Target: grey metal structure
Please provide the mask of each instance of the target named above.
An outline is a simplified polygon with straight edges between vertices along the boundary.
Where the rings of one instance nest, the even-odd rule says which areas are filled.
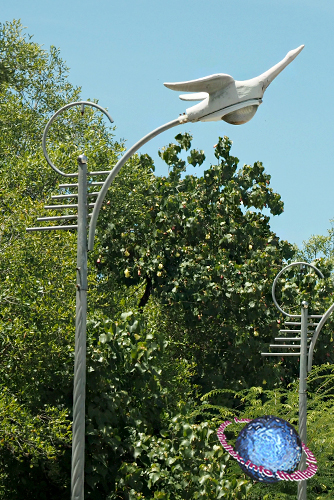
[[[272,289],[272,295],[274,303],[279,311],[293,321],[286,321],[284,326],[288,327],[280,330],[280,333],[287,334],[294,334],[294,337],[284,336],[276,337],[275,341],[279,343],[269,345],[273,349],[293,349],[297,352],[273,352],[261,353],[262,356],[294,356],[299,357],[300,363],[299,388],[299,434],[302,442],[307,445],[307,371],[310,371],[312,367],[312,361],[315,344],[321,330],[334,308],[334,304],[322,315],[308,315],[308,303],[304,300],[301,305],[301,315],[291,314],[283,310],[276,300],[275,291],[278,280],[283,273],[288,269],[295,266],[306,266],[312,268],[322,280],[324,277],[320,270],[311,264],[303,262],[295,262],[284,267],[277,275],[274,281]],[[298,481],[298,487],[297,500],[307,500],[307,480]],[[304,451],[299,466],[299,470],[304,470],[306,466],[306,457]],[[313,333],[313,336],[308,336]]]
[[[85,106],[93,107],[99,110],[108,118],[111,123],[113,123],[113,120],[108,112],[103,108],[97,104],[89,101],[79,101],[77,102],[73,102],[66,105],[61,108],[51,117],[46,126],[43,133],[42,141],[42,145],[43,151],[45,158],[50,166],[59,174],[65,177],[73,178],[78,176],[78,173],[71,174],[67,174],[56,167],[51,160],[48,154],[46,144],[46,140],[49,129],[52,124],[58,116],[66,110],[76,106],[80,106],[82,115],[84,112]],[[95,172],[95,176],[99,173]],[[107,173],[105,172],[99,172],[100,173]]]
[[[47,162],[56,172],[65,177],[77,178],[79,182],[60,185],[59,188],[77,188],[77,194],[56,195],[51,198],[57,200],[75,199],[76,203],[57,205],[48,205],[43,208],[50,210],[77,209],[77,215],[72,215],[41,217],[37,221],[58,221],[75,220],[77,224],[55,226],[37,227],[27,228],[28,231],[73,230],[77,230],[76,303],[75,344],[74,378],[73,397],[73,428],[72,449],[71,496],[72,500],[84,500],[84,469],[85,435],[85,399],[86,377],[86,327],[87,305],[87,222],[90,215],[87,210],[94,207],[95,203],[88,203],[88,197],[96,197],[98,193],[88,193],[87,173],[90,177],[98,175],[109,174],[109,171],[104,172],[87,172],[87,157],[81,154],[78,158],[78,172],[74,174],[67,174],[58,169],[51,161],[46,150],[46,141],[47,133],[52,123],[61,112],[75,106],[80,106],[83,114],[85,106],[93,106],[105,114],[112,124],[113,121],[109,114],[102,108],[94,103],[84,101],[69,104],[61,109],[49,120],[43,135],[43,149]],[[88,186],[102,186],[104,182],[91,182]]]
[[[70,215],[43,217],[36,219],[40,221],[59,221],[74,220],[78,224],[26,228],[27,231],[77,230],[77,265],[76,306],[75,352],[74,373],[73,408],[71,486],[71,500],[84,500],[85,406],[86,366],[86,327],[87,305],[87,251],[93,249],[96,224],[98,215],[109,186],[114,179],[125,162],[144,144],[161,133],[173,127],[187,122],[187,115],[181,115],[176,119],[154,130],[145,136],[126,152],[111,171],[103,171],[91,172],[87,171],[87,157],[81,154],[78,158],[78,173],[67,174],[55,166],[47,153],[46,140],[49,129],[53,122],[63,111],[76,106],[80,106],[83,115],[85,106],[91,106],[96,108],[106,115],[110,122],[114,122],[106,110],[97,104],[86,101],[81,101],[68,104],[60,109],[51,117],[44,130],[42,142],[44,155],[49,165],[59,174],[65,177],[78,179],[78,183],[61,184],[58,188],[77,188],[77,193],[51,196],[53,200],[74,200],[78,202],[58,205],[46,205],[44,209],[51,210],[76,209],[78,215]],[[98,175],[109,175],[104,182],[90,182],[90,186],[102,186],[100,192],[87,192],[87,174],[90,177]],[[87,245],[87,219],[91,219],[89,232],[90,236],[90,245]],[[88,197],[96,197],[96,202],[88,203]],[[88,214],[88,208],[93,208],[93,212]]]

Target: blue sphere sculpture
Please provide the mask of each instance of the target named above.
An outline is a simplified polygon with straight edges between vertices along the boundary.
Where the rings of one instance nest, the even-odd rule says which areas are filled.
[[[241,431],[236,441],[235,450],[246,462],[249,461],[258,466],[262,466],[270,470],[275,473],[279,470],[284,472],[291,473],[295,470],[301,458],[302,448],[302,444],[299,435],[291,424],[280,418],[273,416],[264,416],[255,419],[248,423]],[[278,482],[279,479],[275,477],[268,477],[264,478],[261,474],[239,463],[242,470],[250,477],[255,480],[270,483]]]

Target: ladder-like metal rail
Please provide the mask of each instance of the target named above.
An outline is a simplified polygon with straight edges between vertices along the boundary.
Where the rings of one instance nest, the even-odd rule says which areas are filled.
[[[86,186],[80,186],[78,182],[76,183],[60,184],[58,188],[59,190],[66,189],[76,189],[78,192],[70,192],[63,194],[52,195],[51,199],[60,201],[70,199],[78,200],[79,194],[79,189],[84,190],[85,194],[84,204],[89,208],[94,209],[96,203],[89,203],[87,198],[94,197],[98,197],[100,191],[89,191],[90,187],[102,186],[105,182],[86,182]],[[36,231],[68,230],[78,230],[78,224],[62,224],[60,225],[38,226],[25,228],[29,232]],[[72,220],[74,221],[78,219],[78,213],[72,214],[38,217],[36,221],[41,222],[68,221]],[[60,212],[64,210],[72,210],[76,212],[78,211],[78,203],[71,203],[67,204],[57,204],[45,205],[44,209]],[[110,171],[98,171],[96,172],[87,172],[86,177],[101,176],[105,176],[109,175]],[[91,218],[92,213],[86,214],[86,218]]]
[[[298,357],[300,356],[301,340],[301,322],[295,321],[291,321],[287,320],[283,325],[289,328],[280,329],[279,331],[284,336],[275,337],[275,343],[268,346],[272,349],[272,352],[264,352],[260,354],[263,356],[278,356],[282,357],[287,356],[293,356]],[[308,319],[307,328],[307,335],[306,342],[307,340],[308,350],[312,337],[308,335],[314,335],[315,331],[315,327],[319,326],[319,320],[317,323],[311,320],[317,319],[321,320],[322,316],[320,315],[308,315]],[[295,334],[300,336],[288,337],[284,334]],[[274,349],[287,349],[282,352],[278,352]],[[289,352],[288,349],[299,350],[298,352]],[[290,329],[291,326],[299,327],[299,329]],[[288,342],[293,342],[293,344],[286,343]],[[298,318],[296,314],[297,319],[301,318],[301,315]]]

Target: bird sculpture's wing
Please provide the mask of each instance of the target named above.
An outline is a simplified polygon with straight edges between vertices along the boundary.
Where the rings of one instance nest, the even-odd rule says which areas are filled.
[[[209,94],[206,92],[200,92],[198,93],[188,94],[184,94],[179,96],[180,99],[186,101],[198,101],[203,100],[208,97]]]
[[[205,92],[209,94],[213,93],[226,87],[235,80],[229,75],[225,74],[215,74],[206,77],[194,80],[184,82],[168,83],[163,83],[166,87],[172,90],[179,91],[197,92],[200,93]],[[203,100],[203,97],[199,98]],[[195,100],[199,100],[198,98]]]

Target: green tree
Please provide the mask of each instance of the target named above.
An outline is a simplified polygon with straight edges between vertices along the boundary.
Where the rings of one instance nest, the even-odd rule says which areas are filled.
[[[215,152],[218,164],[210,166],[201,177],[183,174],[189,167],[202,164],[205,158],[202,151],[191,150],[186,162],[181,157],[182,150],[190,151],[192,138],[187,134],[176,136],[176,144],[171,144],[159,153],[170,169],[167,177],[154,177],[152,162],[147,156],[142,156],[137,170],[124,172],[114,183],[104,209],[99,229],[99,244],[97,250],[97,262],[104,278],[100,288],[105,291],[117,281],[130,287],[142,287],[142,297],[138,305],[141,310],[152,294],[159,300],[163,308],[171,338],[176,346],[175,357],[194,359],[197,365],[197,383],[201,383],[205,389],[233,384],[235,388],[246,387],[254,381],[279,380],[279,372],[259,359],[259,353],[277,330],[276,316],[271,307],[271,284],[281,265],[293,255],[293,249],[287,242],[281,241],[270,229],[269,218],[261,212],[267,206],[273,215],[278,215],[284,208],[279,196],[269,187],[270,177],[260,162],[237,169],[238,159],[230,155],[231,143],[227,138],[219,139]],[[146,170],[146,176],[138,175],[139,169]]]
[[[167,346],[163,336],[157,333],[158,325],[144,319],[142,314],[130,312],[122,314],[117,322],[97,318],[90,323],[88,380],[87,457],[86,466],[87,498],[132,499],[197,499],[206,500],[220,498],[244,500],[251,487],[251,483],[233,473],[228,474],[228,456],[218,443],[215,431],[217,427],[216,422],[196,422],[196,418],[188,413],[189,405],[182,405],[178,413],[170,413],[168,401],[171,396],[164,386],[160,365],[161,355]]]
[[[303,242],[302,248],[296,248],[296,257],[304,260],[307,262],[312,262],[312,261],[320,258],[324,258],[333,262],[334,256],[334,230],[333,226],[327,231],[327,235],[313,235],[307,240]],[[330,220],[331,225],[333,225],[334,220]]]
[[[7,499],[22,497],[35,499],[67,497],[71,449],[70,422],[72,399],[75,297],[75,246],[76,237],[74,233],[42,233],[26,234],[25,227],[36,225],[36,215],[43,216],[43,205],[49,201],[51,192],[57,193],[60,179],[46,164],[41,149],[41,134],[49,116],[61,106],[78,98],[80,90],[73,87],[67,80],[68,69],[53,46],[48,53],[28,37],[18,21],[2,24],[0,31],[1,68],[9,68],[10,78],[4,78],[0,87],[0,246],[1,250],[0,269],[0,337],[1,341],[0,404],[2,437],[0,453],[0,494]],[[80,112],[71,114],[75,127],[69,121],[69,114],[64,117],[61,140],[58,122],[51,132],[51,148],[57,141],[57,148],[53,147],[53,159],[63,167],[65,154],[68,164],[75,159],[82,145],[77,141],[68,158],[66,142],[83,129],[87,147],[94,141],[96,145],[92,163],[114,161],[122,147],[112,140],[112,135],[101,122],[98,115],[87,111],[82,119]]]

